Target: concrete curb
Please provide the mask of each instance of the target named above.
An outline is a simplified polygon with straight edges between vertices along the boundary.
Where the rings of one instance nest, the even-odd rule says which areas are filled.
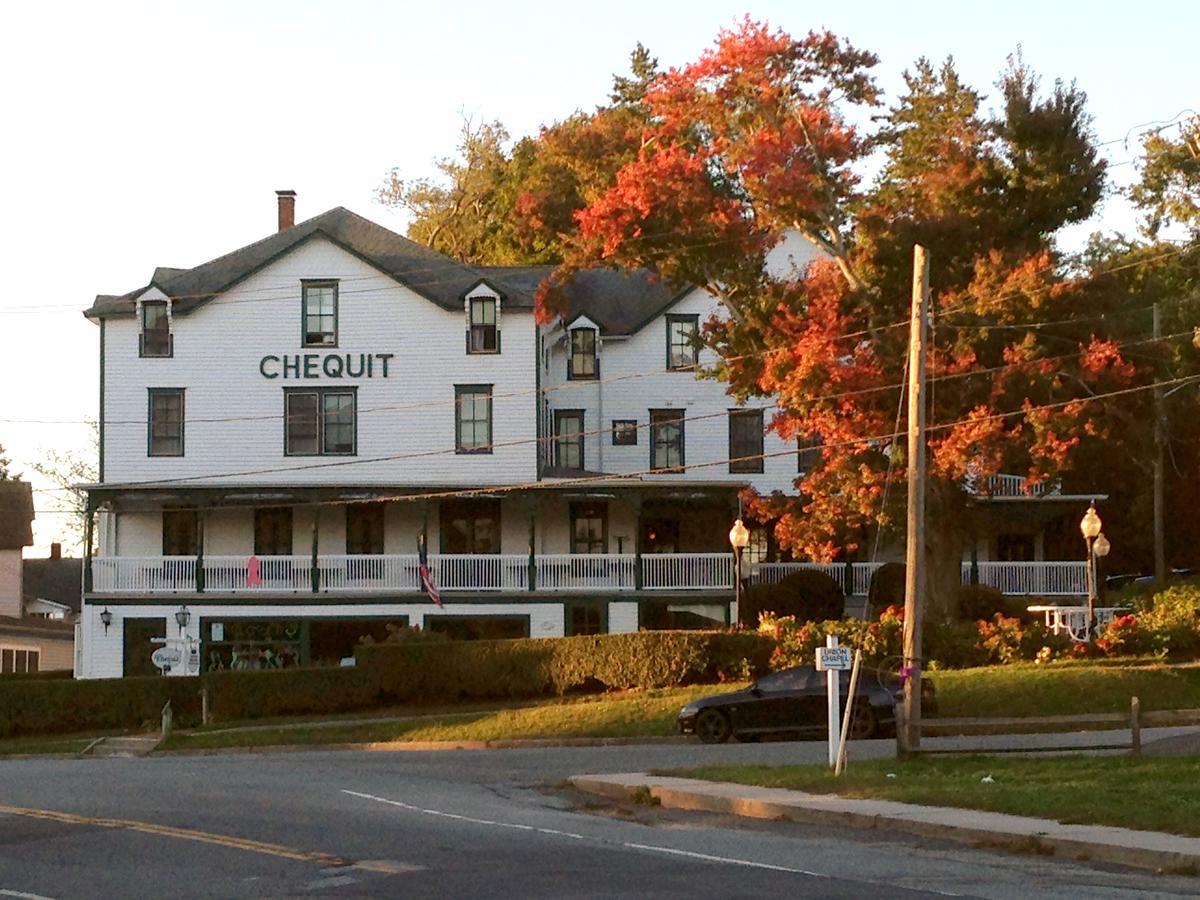
[[[1103,826],[1062,824],[1054,821],[956,808],[932,807],[877,800],[859,800],[785,790],[632,773],[617,775],[578,775],[567,779],[578,790],[616,800],[641,800],[647,792],[665,808],[721,813],[753,818],[872,829],[882,829],[979,846],[1108,863],[1177,874],[1200,873],[1200,839],[1167,834]]]
[[[640,738],[546,738],[446,741],[411,741],[344,743],[318,743],[206,748],[178,748],[152,751],[151,756],[209,756],[229,754],[279,753],[337,751],[386,752],[429,752],[459,750],[492,750],[579,747],[627,746],[651,744],[681,744],[690,742],[687,737],[664,737],[648,736]]]

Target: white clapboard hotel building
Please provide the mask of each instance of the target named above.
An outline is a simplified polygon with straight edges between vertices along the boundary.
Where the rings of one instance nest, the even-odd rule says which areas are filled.
[[[183,649],[170,664],[172,674],[217,669],[339,664],[365,635],[382,640],[389,624],[417,625],[459,637],[562,636],[729,621],[734,565],[728,537],[743,486],[789,492],[807,457],[764,430],[772,411],[734,406],[721,383],[696,377],[695,333],[716,302],[703,291],[609,270],[582,273],[569,285],[569,312],[548,326],[534,320],[534,293],[547,267],[468,267],[340,207],[294,225],[294,193],[280,191],[278,233],[192,269],[156,268],[149,284],[121,296],[99,295],[85,315],[99,327],[101,475],[88,493],[96,527],[88,532],[77,674],[84,678],[156,673],[152,653],[165,641]],[[814,252],[801,242],[789,242],[772,264],[804,265]],[[423,590],[418,547],[423,539],[440,606]],[[765,530],[754,532],[750,552],[756,562],[776,553]]]
[[[707,293],[612,271],[585,272],[570,285],[570,313],[548,326],[535,322],[534,293],[548,267],[470,268],[340,207],[293,225],[294,193],[279,192],[279,232],[192,269],[157,268],[148,285],[121,296],[99,295],[85,315],[99,326],[101,471],[89,494],[97,525],[89,543],[79,637],[84,678],[153,672],[154,639],[191,639],[193,670],[337,664],[363,635],[385,637],[388,623],[418,625],[460,637],[589,634],[728,619],[734,579],[728,532],[738,512],[738,489],[791,490],[799,458],[763,427],[770,410],[736,410],[721,383],[697,378],[693,335],[715,305]],[[418,547],[423,534],[441,607],[421,587]]]

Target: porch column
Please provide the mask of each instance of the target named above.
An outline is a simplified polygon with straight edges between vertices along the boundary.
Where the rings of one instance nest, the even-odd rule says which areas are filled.
[[[536,591],[536,520],[537,500],[531,497],[529,501],[529,532],[528,555],[528,591]]]
[[[635,589],[641,591],[644,586],[644,580],[642,562],[643,538],[643,497],[641,493],[636,493],[632,496],[635,512]]]
[[[318,557],[319,519],[321,507],[318,505],[313,507],[313,516],[311,528],[311,562],[310,566],[311,584],[312,593],[320,593],[320,573]]]
[[[89,498],[85,511],[84,533],[85,555],[83,574],[83,590],[85,594],[93,591],[93,525],[95,510]]]
[[[204,567],[204,550],[205,530],[206,510],[202,507],[197,513],[197,548],[195,578],[195,588],[197,593],[203,593],[205,584]]]

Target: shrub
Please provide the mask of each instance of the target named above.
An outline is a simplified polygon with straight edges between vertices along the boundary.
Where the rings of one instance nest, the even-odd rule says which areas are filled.
[[[794,616],[780,617],[764,615],[760,622],[760,633],[775,640],[776,648],[771,658],[771,669],[780,669],[792,666],[814,664],[816,647],[825,645],[827,635],[838,635],[841,644],[863,650],[864,664],[878,666],[890,657],[899,657],[901,651],[902,631],[902,619],[897,608],[891,607],[883,613],[878,621],[866,621],[854,619],[800,622]]]
[[[1019,619],[1005,616],[998,612],[990,621],[982,620],[976,623],[979,639],[978,647],[986,656],[985,663],[1006,664],[1017,660],[1034,658],[1044,644],[1041,628],[1027,628]]]
[[[842,618],[846,599],[841,587],[835,579],[818,570],[809,569],[793,572],[777,583],[752,586],[744,595],[739,610],[739,623],[755,628],[762,614],[769,613],[779,617],[791,616],[802,621],[818,621]]]
[[[158,728],[163,706],[170,700],[176,724],[193,724],[200,719],[200,679],[193,677],[144,676],[112,679],[69,680],[55,679],[24,679],[0,682],[0,737],[64,733],[111,729],[132,730],[148,726]]]
[[[906,566],[900,563],[887,563],[877,569],[872,577],[868,591],[869,606],[872,612],[881,611],[891,606],[903,607],[905,599],[905,590]]]
[[[693,631],[681,632],[664,631],[563,638],[363,646],[357,652],[361,667],[369,673],[384,700],[422,702],[513,698],[563,694],[574,690],[649,688],[719,681],[765,672],[773,644],[759,635]]]
[[[204,683],[209,691],[211,717],[224,721],[294,715],[327,714],[366,709],[380,705],[380,690],[371,672],[358,667],[247,671],[218,671],[205,674]]]
[[[961,587],[958,596],[958,615],[961,620],[971,622],[982,620],[990,620],[998,613],[1014,618],[1023,619],[1027,617],[1026,607],[1028,603],[1026,598],[1018,597],[1007,597],[998,589],[989,585],[975,584],[966,584]]]

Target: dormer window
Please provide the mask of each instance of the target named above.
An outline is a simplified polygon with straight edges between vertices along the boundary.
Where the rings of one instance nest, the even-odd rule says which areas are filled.
[[[167,303],[163,301],[149,301],[141,304],[141,320],[140,353],[141,357],[171,357],[173,353],[173,344]]]
[[[468,300],[467,352],[471,354],[494,353],[499,352],[499,333],[497,325],[497,302],[495,298],[475,297]]]
[[[570,330],[570,353],[568,364],[568,380],[582,380],[595,379],[599,376],[598,369],[596,331],[591,328],[582,327]]]
[[[338,285],[336,281],[307,281],[302,283],[302,342],[304,347],[337,347],[337,321]]]

